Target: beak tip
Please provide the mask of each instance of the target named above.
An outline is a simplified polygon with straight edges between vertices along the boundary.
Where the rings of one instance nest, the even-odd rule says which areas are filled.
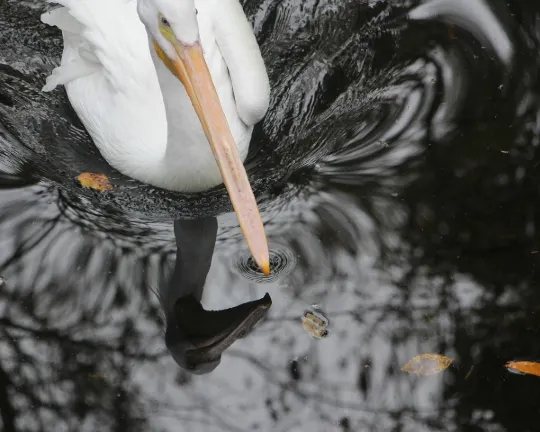
[[[267,259],[263,260],[262,260],[259,265],[261,269],[265,276],[269,276],[271,272],[269,260]]]

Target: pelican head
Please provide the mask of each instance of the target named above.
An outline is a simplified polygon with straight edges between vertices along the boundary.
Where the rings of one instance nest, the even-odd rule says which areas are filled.
[[[197,18],[197,13],[194,0],[138,0],[138,13],[141,20],[154,40],[172,62],[176,59],[176,47],[179,43],[184,46],[193,46],[199,42],[199,32]]]
[[[270,296],[266,294],[263,298],[241,304],[230,309],[215,311],[206,311],[194,297],[189,296],[178,299],[167,318],[167,327],[165,337],[167,347],[173,358],[179,366],[194,374],[201,375],[213,371],[220,363],[222,353],[237,340],[245,337],[266,314],[272,303]]]
[[[270,273],[268,246],[262,222],[254,196],[232,134],[223,110],[204,56],[200,40],[197,16],[194,0],[138,0],[138,13],[153,42],[153,46],[158,56],[174,76],[178,78],[185,88],[211,147],[221,174],[248,245],[255,260],[266,275]]]

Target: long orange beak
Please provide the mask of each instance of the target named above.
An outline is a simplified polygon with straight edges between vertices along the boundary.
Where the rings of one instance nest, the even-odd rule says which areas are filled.
[[[190,98],[211,147],[235,211],[249,248],[255,260],[266,276],[270,274],[269,255],[267,241],[263,225],[254,195],[248,180],[246,171],[238,153],[235,143],[205,60],[202,49],[199,43],[189,46],[184,45],[173,39],[172,43],[178,55],[176,60],[172,61],[154,41],[154,47],[159,57],[169,69],[183,84]]]

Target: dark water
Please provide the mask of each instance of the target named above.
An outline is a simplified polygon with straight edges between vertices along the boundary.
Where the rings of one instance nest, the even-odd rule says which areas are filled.
[[[419,7],[417,1],[347,0],[247,0],[243,3],[256,31],[272,82],[271,109],[254,133],[248,165],[269,238],[275,271],[267,281],[253,267],[223,188],[193,197],[161,191],[126,178],[107,166],[77,120],[63,91],[40,93],[48,72],[58,63],[62,45],[58,32],[38,22],[44,6],[40,1],[0,0],[0,228],[0,343],[0,414],[5,431],[540,431],[540,377],[509,374],[503,364],[514,359],[540,360],[540,252],[540,153],[540,5],[524,0],[432,0]],[[213,260],[205,285],[203,302],[205,309],[223,309],[271,295],[273,304],[251,333],[225,350],[220,365],[210,374],[194,375],[176,365],[165,345],[165,309],[154,293],[164,295],[176,262],[173,220],[218,215],[219,227]],[[453,358],[452,367],[434,376],[413,376],[399,370],[412,356],[433,352]],[[330,320],[328,337],[313,340],[302,327],[301,316],[313,304]],[[106,172],[114,186],[113,192],[97,193],[79,188],[74,178],[83,171]],[[195,249],[189,257],[198,262],[211,259]]]

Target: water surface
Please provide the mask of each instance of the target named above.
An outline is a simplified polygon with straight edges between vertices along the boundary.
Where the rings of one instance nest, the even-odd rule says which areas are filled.
[[[45,5],[39,1],[0,0],[0,169],[5,175],[0,192],[0,327],[0,416],[5,431],[479,431],[536,431],[540,422],[540,382],[537,377],[509,374],[503,364],[516,359],[540,360],[539,329],[540,190],[538,145],[540,130],[540,7],[526,1],[470,0],[393,1],[323,0],[247,0],[242,3],[257,33],[272,85],[271,110],[255,131],[247,165],[269,237],[275,273],[266,281],[252,264],[223,187],[195,196],[168,193],[133,181],[108,167],[71,110],[64,92],[40,93],[46,76],[59,61],[62,45],[58,32],[38,22]],[[256,328],[225,351],[220,365],[208,375],[194,375],[178,367],[165,347],[164,313],[155,294],[169,281],[175,262],[174,220],[199,218],[218,215],[219,233],[202,300],[206,309],[223,309],[271,294],[273,304]],[[399,369],[412,357],[424,353],[438,353],[454,359],[450,369],[430,377],[410,375]],[[317,341],[302,328],[302,314],[309,309],[321,311],[329,320],[329,335]],[[79,188],[75,177],[86,170],[108,174],[115,192],[99,193]]]

